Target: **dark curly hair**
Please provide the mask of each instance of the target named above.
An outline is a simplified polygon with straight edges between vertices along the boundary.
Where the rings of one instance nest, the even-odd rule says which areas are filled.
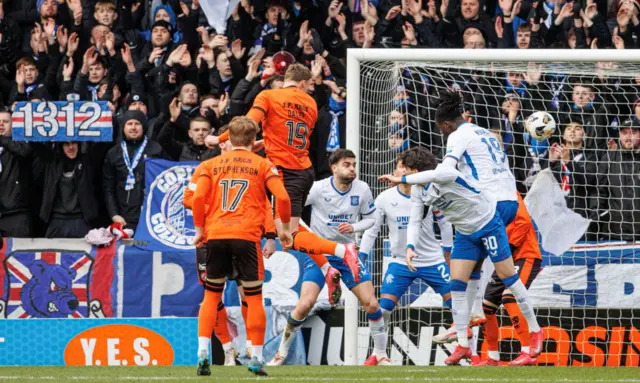
[[[402,162],[404,166],[412,170],[417,170],[420,172],[428,170],[432,170],[436,168],[437,164],[437,160],[434,154],[428,150],[424,148],[420,147],[415,147],[400,153],[397,157],[397,161]]]
[[[439,99],[435,102],[436,110],[435,118],[436,122],[455,121],[461,118],[464,111],[464,103],[462,97],[458,92],[450,90],[441,90]]]

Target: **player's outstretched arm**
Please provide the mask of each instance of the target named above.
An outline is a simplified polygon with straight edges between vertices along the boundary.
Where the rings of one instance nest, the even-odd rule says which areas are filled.
[[[433,170],[429,170],[406,176],[403,176],[401,182],[405,184],[420,185],[425,185],[432,182],[439,183],[449,183],[453,182],[462,175],[457,169],[447,166],[439,165]]]
[[[257,123],[260,124],[265,117],[269,106],[268,98],[265,92],[261,92],[255,100],[253,105],[247,116],[253,120]],[[208,136],[205,140],[205,144],[210,148],[212,148],[220,143],[225,142],[229,139],[229,132],[228,130],[219,136]]]

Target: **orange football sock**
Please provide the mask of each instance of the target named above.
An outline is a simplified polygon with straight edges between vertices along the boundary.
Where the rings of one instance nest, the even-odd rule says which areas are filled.
[[[318,266],[322,267],[328,262],[324,254],[335,255],[335,251],[338,244],[320,237],[315,234],[308,231],[300,231],[294,234],[294,238],[293,249],[306,253]]]
[[[496,314],[489,314],[485,313],[486,322],[484,326],[484,341],[487,342],[488,347],[488,351],[499,351],[498,337],[499,335],[499,328]]]
[[[248,322],[248,305],[246,301],[247,300],[242,300],[241,303],[241,313],[246,328],[246,326]]]
[[[503,299],[503,303],[510,318],[513,326],[517,333],[522,347],[530,347],[530,337],[529,330],[526,318],[523,316],[517,303],[514,298],[512,302],[504,303],[504,297]]]
[[[198,316],[198,337],[206,337],[210,338],[213,334],[216,323],[218,310],[216,306],[221,302],[224,285],[221,287],[210,284],[211,290],[205,288],[204,294],[204,298],[201,304]]]
[[[263,303],[262,286],[250,288],[245,287],[244,290],[245,298],[248,305],[248,321],[246,324],[247,333],[249,334],[249,339],[254,347],[263,345],[266,329],[266,316]]]
[[[227,321],[228,319],[226,309],[222,301],[220,301],[217,308],[217,319],[215,327],[215,331],[216,335],[222,344],[226,344],[231,342],[231,338],[228,329]]]

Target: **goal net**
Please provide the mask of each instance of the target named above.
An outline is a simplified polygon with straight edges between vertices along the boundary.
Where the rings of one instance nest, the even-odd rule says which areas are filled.
[[[375,197],[386,188],[376,177],[393,171],[397,153],[421,145],[443,159],[446,142],[434,122],[435,102],[443,89],[458,91],[463,96],[465,116],[469,121],[491,130],[507,155],[521,195],[537,202],[537,215],[556,215],[559,201],[585,220],[583,228],[571,225],[554,226],[549,240],[545,239],[544,269],[530,288],[530,294],[546,336],[544,353],[538,358],[539,363],[553,365],[636,366],[640,364],[640,311],[633,308],[640,307],[640,256],[636,255],[634,242],[640,233],[640,215],[635,207],[640,206],[640,67],[640,56],[630,51],[601,50],[573,51],[530,50],[348,50],[349,91],[347,109],[347,146],[359,156],[359,177],[370,185]],[[433,336],[446,330],[452,321],[449,310],[442,307],[442,299],[424,283],[416,281],[398,303],[389,326],[389,353],[394,364],[441,365],[455,345],[438,346],[433,343]],[[352,296],[345,303],[345,364],[361,363],[371,351],[366,318]],[[546,142],[535,141],[526,131],[524,121],[535,111],[548,111],[556,121],[557,130]],[[382,231],[369,263],[377,296],[390,258],[386,232]],[[517,336],[505,311],[499,311],[501,356],[503,361],[513,360],[520,350]],[[480,330],[478,352],[486,351]],[[473,310],[482,314],[481,306]]]

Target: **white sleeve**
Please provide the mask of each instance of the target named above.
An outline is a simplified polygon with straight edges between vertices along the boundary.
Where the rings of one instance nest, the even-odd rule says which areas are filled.
[[[442,242],[442,246],[441,246],[444,251],[451,251],[453,246],[453,225],[447,221],[443,214],[438,209],[433,209],[434,214],[436,218],[440,230]]]
[[[438,165],[435,169],[421,172],[402,177],[402,182],[406,184],[419,185],[427,184],[432,182],[445,184],[452,182],[462,175],[457,169],[447,166]]]
[[[422,221],[424,216],[424,210],[425,206],[421,198],[421,186],[413,186],[411,192],[411,211],[409,223],[407,229],[407,243],[406,248],[416,249],[414,243],[418,240],[421,228]]]
[[[360,252],[367,253],[365,254],[370,255],[383,223],[385,218],[384,215],[384,210],[380,206],[379,202],[380,198],[376,199],[376,211],[371,215],[374,220],[374,224],[368,229],[363,233],[360,245]]]
[[[466,151],[468,144],[468,137],[461,132],[457,131],[449,135],[447,142],[447,147],[446,152],[445,159],[448,157],[454,159],[457,163]]]
[[[305,206],[313,205],[315,201],[315,200],[319,194],[321,186],[319,181],[315,181],[317,182],[314,182],[311,189],[310,190],[305,203]]]
[[[364,199],[360,205],[360,213],[363,220],[369,215],[373,213],[376,209],[376,205],[374,200],[369,186],[365,183],[362,184],[366,189],[364,192],[362,198]]]
[[[368,214],[370,215],[361,217],[360,221],[357,222],[352,224],[352,225],[354,232],[358,232],[366,230],[370,228],[375,224],[376,220],[376,218],[372,216],[374,214]],[[373,213],[376,211],[375,209],[371,212]]]

